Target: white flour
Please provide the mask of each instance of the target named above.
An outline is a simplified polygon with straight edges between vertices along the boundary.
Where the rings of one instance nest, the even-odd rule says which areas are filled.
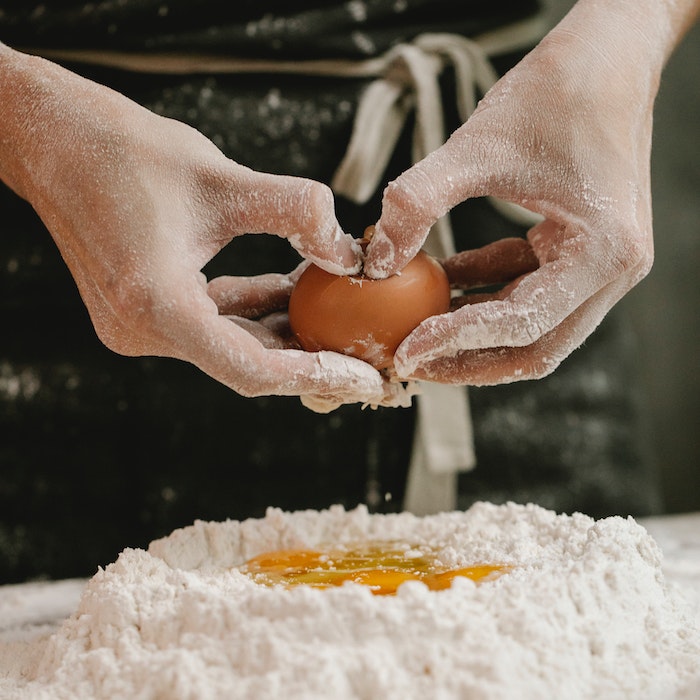
[[[666,586],[659,568],[660,552],[651,537],[635,521],[616,518],[595,521],[583,515],[561,516],[534,506],[481,504],[466,512],[418,518],[407,514],[388,516],[369,515],[366,510],[287,513],[271,509],[264,519],[241,522],[197,523],[152,544],[148,551],[128,550],[89,582],[76,613],[11,677],[0,679],[0,698],[140,699],[295,698],[499,698],[630,698],[654,700],[697,696],[700,653],[700,632],[682,603]],[[441,545],[443,563],[454,566],[488,562],[513,565],[511,572],[479,585],[459,578],[449,591],[431,592],[417,581],[404,584],[396,596],[373,596],[368,589],[354,584],[327,590],[298,587],[288,590],[259,586],[231,567],[263,551],[369,538]]]

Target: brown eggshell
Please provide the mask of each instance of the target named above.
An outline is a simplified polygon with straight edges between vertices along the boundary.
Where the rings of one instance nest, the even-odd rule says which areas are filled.
[[[301,275],[291,295],[289,303],[289,320],[291,328],[303,348],[308,351],[331,350],[362,359],[383,370],[393,365],[393,356],[399,344],[426,318],[448,311],[450,304],[450,289],[447,277],[441,265],[433,258],[421,251],[399,274],[378,281],[361,275],[337,277],[312,264]]]

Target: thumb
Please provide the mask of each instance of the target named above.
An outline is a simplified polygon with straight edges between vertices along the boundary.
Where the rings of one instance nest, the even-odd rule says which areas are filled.
[[[361,250],[357,241],[343,232],[335,216],[333,193],[326,185],[310,179],[261,173],[246,168],[245,183],[235,204],[237,224],[249,233],[269,233],[285,238],[303,256],[327,271],[336,274],[353,274],[359,271],[361,264]]]
[[[364,270],[368,276],[381,279],[399,272],[420,250],[433,224],[457,202],[450,185],[453,180],[447,176],[445,165],[445,145],[410,168],[388,185],[384,192],[381,215],[376,225],[374,234],[366,251]]]
[[[371,241],[367,248],[364,269],[367,275],[374,278],[385,278],[400,271],[419,251],[434,223],[456,205],[468,198],[485,195],[492,179],[492,160],[487,153],[488,147],[471,133],[467,123],[453,134],[445,144],[414,165],[387,186],[383,197],[382,212]]]

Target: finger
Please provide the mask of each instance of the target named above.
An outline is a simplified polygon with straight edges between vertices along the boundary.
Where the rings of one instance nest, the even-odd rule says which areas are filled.
[[[115,340],[113,349],[123,354],[168,356],[192,363],[210,376],[244,396],[317,394],[322,395],[343,395],[363,403],[384,392],[384,379],[377,370],[362,361],[331,352],[309,353],[293,349],[266,348],[264,342],[274,346],[278,342],[262,330],[264,343],[245,329],[220,314],[197,276],[167,290],[158,288],[146,297],[139,295],[140,313],[131,317]],[[240,319],[242,325],[250,323],[249,319]],[[274,332],[274,323],[268,328]]]
[[[502,384],[516,381],[541,378],[550,374],[593,332],[613,305],[626,293],[629,287],[628,281],[620,279],[609,285],[581,305],[558,326],[529,345],[521,347],[493,347],[475,350],[466,350],[432,360],[412,369],[403,365],[397,357],[395,364],[399,376],[453,384],[479,386]]]
[[[499,163],[503,161],[483,139],[473,138],[467,121],[444,145],[410,168],[388,185],[383,195],[382,210],[374,235],[366,251],[364,270],[369,277],[384,278],[400,271],[416,254],[423,244],[433,224],[457,204],[471,197],[494,193],[488,188],[499,183]]]
[[[539,268],[539,261],[528,241],[520,238],[505,238],[477,249],[463,251],[441,262],[452,286],[464,290],[506,283]]]
[[[294,283],[289,275],[271,273],[250,277],[242,277],[222,276],[215,278],[208,283],[207,292],[210,297],[216,304],[220,314],[256,319],[273,312],[286,308]]]
[[[303,406],[316,413],[323,414],[327,414],[337,409],[343,405],[343,401],[336,398],[322,396],[308,395],[302,395],[300,399]]]
[[[353,396],[355,401],[364,401],[382,392],[383,380],[379,372],[369,365],[359,360],[330,352],[307,353],[299,350],[266,349],[260,341],[241,327],[222,316],[198,313],[188,319],[180,318],[177,335],[174,339],[173,355],[194,364],[206,373],[244,396],[322,394]]]
[[[268,315],[258,320],[258,322],[284,340],[286,347],[300,349],[301,347],[289,324],[289,317],[287,312],[278,311]]]
[[[422,246],[432,226],[452,205],[442,185],[442,178],[438,162],[443,147],[412,167],[388,185],[383,194],[382,211],[369,244],[365,252],[364,273],[373,278],[382,279],[398,272],[415,256]]]
[[[648,271],[651,257],[630,237],[621,234],[596,236],[574,227],[559,226],[560,241],[546,253],[551,259],[535,271],[522,277],[507,297],[481,304],[468,304],[451,313],[429,319],[419,326],[399,348],[396,355],[404,370],[412,370],[438,356],[451,356],[463,350],[491,348],[528,346],[555,328],[579,306],[616,278],[627,280],[628,290]],[[552,227],[546,225],[542,230],[548,236]],[[538,249],[536,239],[532,247]]]
[[[470,292],[462,294],[458,296],[453,296],[450,305],[450,310],[455,311],[463,306],[470,304],[484,303],[488,301],[501,301],[507,298],[511,294],[513,289],[519,284],[522,278],[517,278],[498,290],[491,292]]]
[[[361,269],[361,250],[356,240],[343,232],[335,216],[333,195],[329,187],[309,179],[260,173],[244,168],[237,172],[238,186],[233,194],[231,205],[238,229],[251,233],[271,233],[287,239],[302,256],[312,261],[327,271],[336,274],[355,274]]]
[[[420,392],[415,383],[411,382],[405,385],[401,382],[385,381],[383,385],[383,392],[363,401],[363,408],[367,406],[374,408],[380,407],[403,408],[410,407],[413,396]],[[318,413],[328,413],[347,403],[353,403],[357,401],[346,395],[306,395],[301,397],[302,405]]]
[[[267,349],[290,349],[288,348],[300,349],[299,345],[289,333],[285,334],[278,332],[276,327],[244,317],[228,315],[227,318],[254,337]]]

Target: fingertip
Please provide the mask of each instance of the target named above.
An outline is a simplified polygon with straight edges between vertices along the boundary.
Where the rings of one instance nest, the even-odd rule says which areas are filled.
[[[343,385],[360,393],[369,392],[372,396],[383,387],[383,378],[379,371],[364,361],[338,353],[329,351],[321,351],[316,353],[318,376],[333,384]]]
[[[308,261],[328,272],[335,275],[356,275],[362,270],[363,253],[357,240],[348,234],[344,233],[337,222],[333,222],[333,229],[331,233],[318,233],[318,240],[313,240],[308,237],[298,236],[289,236],[288,239],[294,248]]]
[[[383,279],[388,277],[397,272],[399,268],[396,263],[396,249],[393,240],[385,231],[381,218],[380,221],[376,224],[373,235],[366,249],[363,270],[366,275],[375,279]]]
[[[375,227],[375,232],[365,252],[363,272],[372,279],[384,279],[396,274],[400,274],[401,270],[418,254],[427,235],[422,230],[401,226],[396,227],[386,224],[381,218]]]
[[[382,279],[398,273],[419,251],[436,219],[420,197],[421,189],[414,186],[416,172],[412,169],[387,186],[383,196],[382,211],[365,254],[364,271],[371,278]]]
[[[404,339],[397,349],[394,356],[394,367],[401,378],[414,378],[419,367],[431,361],[437,356],[447,356],[455,354],[459,349],[459,345],[455,343],[457,334],[452,322],[452,314],[444,314],[426,319]]]
[[[321,395],[300,395],[300,401],[304,407],[318,414],[328,414],[342,406],[343,402],[333,397],[325,397]]]
[[[362,269],[364,255],[358,240],[349,234],[343,232],[339,224],[335,221],[336,227],[335,231],[332,236],[334,257],[332,258],[325,257],[319,260],[318,264],[329,272],[341,275],[353,275],[359,273]]]
[[[336,218],[334,197],[330,188],[324,184],[310,179],[291,178],[298,189],[298,212],[295,231],[291,231],[285,235],[290,242],[302,255],[330,273],[340,275],[350,275],[358,273],[362,267],[362,252],[358,242],[350,235],[344,232]]]
[[[303,243],[306,255],[318,265],[332,274],[345,275],[352,275],[361,271],[363,254],[358,241],[352,236],[344,232],[336,217],[334,195],[329,187],[317,181],[309,180],[306,198],[308,210],[307,241]]]
[[[412,378],[419,364],[406,350],[401,347],[398,348],[394,356],[394,368],[398,376],[403,379],[407,379]]]

